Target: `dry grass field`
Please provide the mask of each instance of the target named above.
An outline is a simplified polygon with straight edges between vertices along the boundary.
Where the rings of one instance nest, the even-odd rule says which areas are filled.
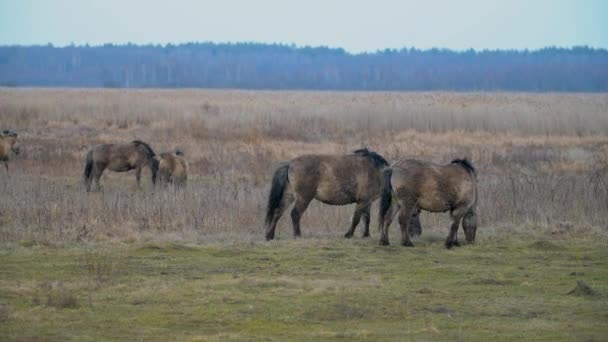
[[[138,239],[143,236],[200,241],[219,239],[261,239],[264,205],[272,172],[280,162],[305,153],[347,153],[366,144],[392,161],[410,156],[445,164],[455,157],[470,157],[479,169],[481,239],[493,237],[496,229],[552,230],[557,234],[565,234],[569,229],[606,231],[608,217],[608,96],[579,94],[356,93],[175,90],[128,90],[2,89],[0,93],[0,124],[19,131],[22,154],[13,158],[11,180],[2,171],[0,185],[0,240],[71,241],[86,239]],[[146,175],[143,191],[135,191],[134,175],[107,172],[102,181],[104,192],[86,194],[80,183],[88,146],[99,143],[126,142],[134,139],[148,141],[158,153],[179,147],[184,150],[191,166],[190,188],[185,192],[153,191]],[[345,231],[352,208],[314,205],[304,217],[303,232],[305,236],[336,236]],[[424,215],[423,225],[444,232],[447,222],[442,215]],[[278,228],[279,237],[292,235],[287,219]]]
[[[0,334],[15,339],[119,339],[161,339],[165,338],[227,340],[298,337],[302,339],[486,339],[501,333],[504,338],[519,339],[535,335],[542,339],[606,339],[608,277],[606,247],[608,243],[608,94],[282,92],[212,90],[5,89],[0,89],[0,127],[17,130],[22,154],[12,157],[10,178],[0,169],[0,309]],[[313,202],[302,219],[303,240],[293,241],[288,214],[278,223],[278,241],[263,242],[264,210],[272,173],[279,163],[304,153],[346,153],[366,145],[392,161],[410,156],[443,164],[460,157],[471,158],[479,171],[479,226],[476,245],[445,252],[441,243],[449,231],[447,214],[422,214],[423,233],[414,249],[377,246],[376,205],[372,208],[372,239],[349,241],[342,240],[354,207],[332,207]],[[146,170],[142,189],[136,189],[134,173],[104,173],[102,191],[86,193],[81,181],[86,151],[91,144],[125,142],[136,139],[147,141],[157,153],[181,147],[191,165],[187,190],[153,189]],[[566,296],[578,280],[591,285],[591,296]],[[192,321],[178,325],[181,306]],[[135,318],[118,323],[115,316],[119,312]],[[140,324],[143,332],[130,334],[129,324]],[[398,242],[399,230],[393,225],[391,239]],[[191,302],[190,289],[199,295]],[[370,296],[359,302],[353,296]],[[174,336],[171,326],[182,330]],[[292,296],[298,306],[289,306]],[[57,325],[45,323],[51,317]]]

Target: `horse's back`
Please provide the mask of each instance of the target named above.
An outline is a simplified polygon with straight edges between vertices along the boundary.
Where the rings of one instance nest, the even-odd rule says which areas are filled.
[[[295,191],[305,197],[315,198],[327,204],[341,205],[353,203],[365,198],[371,197],[376,198],[380,195],[382,185],[381,172],[374,168],[372,164],[363,157],[355,155],[303,155],[292,160],[289,165],[288,178]]]
[[[450,210],[454,207],[469,201],[475,195],[475,184],[468,171],[464,168],[455,164],[441,165],[418,160],[409,159],[400,161],[393,165],[393,174],[391,180],[392,186],[395,192],[402,202],[413,202],[422,209],[429,211],[438,211],[438,212]]]

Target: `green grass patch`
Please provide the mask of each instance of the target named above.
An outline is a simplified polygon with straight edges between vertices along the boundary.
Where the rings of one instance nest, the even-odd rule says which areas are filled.
[[[441,241],[419,240],[416,248],[380,247],[375,240],[345,240],[302,239],[269,242],[199,245],[174,242],[49,246],[24,243],[2,246],[0,250],[0,334],[2,340],[248,340],[268,339],[323,340],[486,340],[496,338],[503,340],[602,340],[608,335],[608,251],[603,241],[523,241],[492,242],[446,250]]]

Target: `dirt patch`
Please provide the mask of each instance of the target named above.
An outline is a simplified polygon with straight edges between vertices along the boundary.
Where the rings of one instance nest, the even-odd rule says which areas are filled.
[[[595,290],[588,285],[582,281],[577,281],[577,286],[566,294],[571,295],[585,297],[600,297],[601,293],[596,290]]]
[[[553,251],[562,250],[563,248],[549,241],[544,240],[540,240],[530,244],[531,248],[540,250]]]
[[[500,286],[511,285],[513,284],[513,281],[507,280],[499,280],[492,278],[478,278],[480,279],[475,279],[471,281],[470,280],[470,284],[477,285],[496,285]]]

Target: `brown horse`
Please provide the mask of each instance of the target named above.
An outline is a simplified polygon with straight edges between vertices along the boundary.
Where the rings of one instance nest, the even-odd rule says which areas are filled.
[[[380,208],[381,245],[389,245],[388,230],[394,216],[398,214],[402,235],[402,246],[413,246],[410,238],[408,225],[410,218],[421,210],[433,212],[441,212],[450,211],[452,222],[449,234],[445,243],[446,247],[459,246],[457,238],[457,231],[461,220],[466,237],[467,243],[474,243],[477,226],[476,218],[477,190],[476,171],[471,162],[466,159],[456,159],[447,165],[439,165],[417,160],[405,160],[397,162],[385,174],[385,182],[386,186],[383,192]]]
[[[158,163],[158,169],[159,181],[163,184],[172,184],[178,187],[185,187],[187,182],[188,172],[189,167],[187,161],[184,156],[183,152],[177,149],[173,152],[169,152],[161,153],[155,157]]]
[[[92,181],[94,178],[98,189],[101,187],[99,183],[103,172],[106,168],[115,172],[125,172],[135,169],[138,188],[140,185],[140,181],[142,168],[146,166],[150,167],[152,174],[152,183],[155,184],[158,167],[158,163],[154,158],[156,154],[149,145],[139,140],[136,140],[126,144],[103,144],[94,146],[90,148],[87,154],[84,172],[84,180],[87,191],[90,191]]]
[[[18,146],[17,147],[17,142],[18,134],[10,129],[6,129],[0,132],[0,161],[3,162],[6,170],[7,176],[9,175],[9,164],[8,166],[9,156],[11,151],[16,154],[19,154],[20,150]]]
[[[326,204],[335,205],[357,204],[354,212],[349,230],[345,234],[346,238],[351,238],[362,217],[365,224],[364,237],[369,237],[370,209],[372,202],[381,196],[384,185],[383,169],[388,167],[388,162],[380,155],[365,148],[356,151],[349,155],[303,155],[281,165],[274,174],[268,200],[266,219],[266,240],[273,240],[277,223],[284,211],[295,201],[295,205],[291,212],[294,236],[301,237],[300,220],[312,199],[316,199]]]

